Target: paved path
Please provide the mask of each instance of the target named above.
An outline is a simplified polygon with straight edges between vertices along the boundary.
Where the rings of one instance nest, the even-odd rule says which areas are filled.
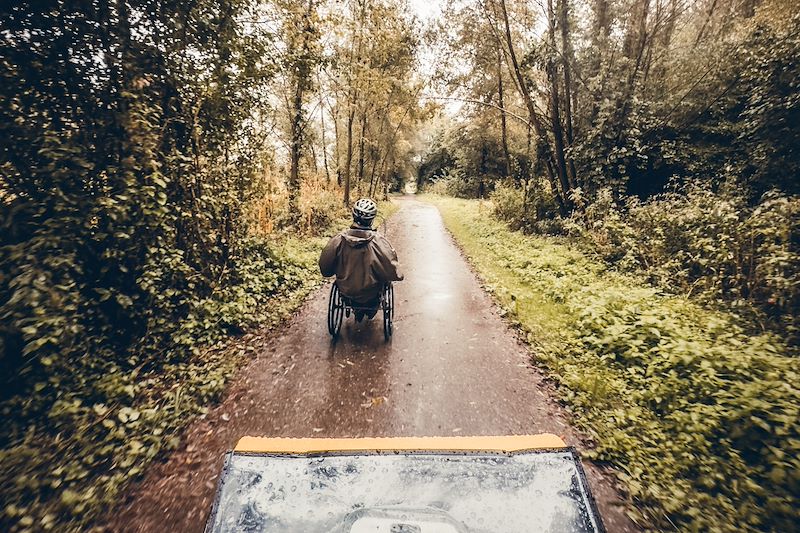
[[[233,383],[223,404],[188,429],[183,446],[165,463],[155,465],[115,513],[110,530],[146,532],[167,531],[202,531],[210,507],[223,455],[243,435],[314,437],[473,435],[514,434],[549,432],[562,436],[568,444],[582,448],[580,439],[567,423],[562,409],[550,398],[550,388],[529,362],[530,356],[498,314],[498,310],[479,283],[445,229],[436,208],[407,197],[397,199],[402,208],[387,223],[386,234],[397,250],[407,279],[395,285],[396,310],[394,338],[384,343],[380,313],[375,320],[358,324],[346,319],[339,342],[332,344],[325,327],[329,284],[312,295],[292,322],[274,337]],[[634,530],[617,505],[618,497],[607,478],[590,464],[587,473],[609,532]]]

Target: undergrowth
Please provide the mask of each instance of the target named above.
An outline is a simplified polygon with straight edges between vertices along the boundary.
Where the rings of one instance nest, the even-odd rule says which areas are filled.
[[[589,458],[612,463],[633,500],[628,514],[646,528],[688,531],[788,531],[795,528],[800,488],[800,393],[796,351],[773,334],[749,335],[740,318],[728,312],[708,310],[689,299],[666,294],[633,275],[615,272],[565,239],[525,235],[488,216],[491,209],[486,202],[429,197],[440,210],[447,226],[498,300],[527,335],[539,362],[555,382],[575,421],[596,443]]]
[[[323,218],[303,219],[303,225],[317,230],[300,232],[287,228],[247,240],[233,270],[213,292],[197,300],[177,326],[168,343],[161,343],[160,353],[154,353],[152,344],[143,343],[124,358],[103,351],[67,363],[75,366],[51,372],[50,377],[35,385],[35,395],[15,395],[0,403],[4,426],[0,432],[0,491],[3,503],[0,509],[0,529],[10,531],[83,531],[116,502],[126,484],[142,475],[149,463],[179,446],[181,430],[195,417],[203,414],[222,398],[226,384],[259,347],[240,336],[257,328],[266,331],[289,318],[311,291],[323,282],[317,267],[318,255],[331,234],[349,225],[348,212],[330,200]],[[380,204],[381,220],[391,215],[398,207],[388,202]],[[311,205],[307,213],[322,212]]]
[[[588,196],[578,191],[572,196],[578,207],[568,218],[560,217],[550,186],[546,180],[532,180],[522,186],[499,184],[491,195],[493,216],[507,223],[511,229],[542,235],[568,235],[581,242],[585,249],[616,269],[628,272],[674,294],[687,295],[718,307],[722,304],[739,315],[747,315],[752,330],[770,329],[787,337],[790,344],[800,343],[800,199],[774,190],[766,193],[756,202],[739,189],[728,184],[716,190],[710,185],[701,183],[675,184],[670,190],[643,201],[630,195],[617,199],[609,188]]]
[[[133,353],[124,361],[87,357],[83,364],[96,361],[97,369],[77,368],[72,375],[59,375],[59,392],[43,416],[21,420],[12,416],[27,409],[28,397],[13,397],[0,406],[4,419],[12,423],[3,428],[4,443],[0,455],[0,489],[4,502],[0,524],[9,531],[80,530],[102,509],[113,504],[125,483],[141,475],[149,462],[177,446],[181,428],[220,399],[226,383],[256,347],[244,346],[231,350],[226,347],[230,334],[263,324],[268,327],[286,318],[320,282],[315,263],[321,239],[285,238],[274,254],[258,253],[245,264],[239,284],[227,286],[201,303],[179,326],[175,345],[161,354],[161,364],[146,363],[148,355]],[[37,386],[41,393],[49,384],[45,381]]]

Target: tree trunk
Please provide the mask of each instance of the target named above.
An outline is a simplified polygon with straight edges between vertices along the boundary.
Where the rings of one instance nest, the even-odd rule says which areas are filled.
[[[564,76],[564,89],[565,117],[567,148],[572,148],[574,141],[572,109],[573,109],[572,102],[574,91],[571,80],[571,62],[574,56],[568,34],[569,30],[568,21],[568,0],[559,0],[559,19],[561,33],[562,55],[562,61]],[[573,188],[577,186],[577,176],[573,157],[568,154],[567,159],[570,182]]]
[[[295,89],[292,104],[291,131],[291,143],[289,189],[290,213],[298,213],[298,208],[300,185],[299,166],[301,154],[303,130],[303,99],[306,88],[309,84],[311,73],[307,58],[312,30],[311,17],[314,5],[314,0],[309,0],[303,16],[301,47],[303,53],[295,68]]]
[[[316,148],[314,143],[309,143],[308,146],[311,152],[310,156],[313,172],[315,176],[318,174],[318,168]]]
[[[569,198],[569,192],[572,188],[568,174],[564,148],[564,136],[560,113],[558,71],[556,60],[552,57],[548,59],[546,68],[551,90],[550,98],[551,118],[554,145],[556,169],[558,177],[565,199]],[[555,33],[555,14],[553,10],[553,0],[547,0],[548,11],[551,54],[557,53]]]
[[[353,126],[355,111],[352,107],[348,113],[347,128],[347,144],[345,165],[344,188],[344,205],[349,207],[350,203],[351,171],[353,150]]]
[[[546,167],[549,181],[555,186],[555,176],[552,163],[553,159],[552,151],[548,141],[542,124],[536,112],[534,103],[525,79],[521,71],[516,55],[513,43],[505,0],[499,0],[505,33],[506,45],[512,64],[512,73],[525,103],[532,124],[538,139],[537,144],[542,147],[542,155],[546,162]],[[558,199],[562,216],[567,214],[568,199],[566,195],[568,190],[559,191],[558,187],[554,187],[554,193]]]
[[[508,147],[507,132],[507,120],[505,108],[504,93],[501,58],[500,51],[498,50],[497,74],[499,103],[501,114],[501,138],[504,157],[504,167],[505,177],[511,176],[510,161],[510,152]]]
[[[601,52],[605,52],[603,43],[606,41],[610,33],[610,23],[608,15],[608,0],[595,0],[595,16],[593,37],[596,44]]]
[[[701,27],[695,40],[695,46],[698,46],[702,40],[705,34],[706,29],[709,23],[712,18],[717,4],[717,0],[712,0],[711,4]]]
[[[631,28],[625,38],[624,53],[627,58],[633,61],[633,66],[629,73],[619,108],[617,124],[617,143],[623,137],[627,117],[631,109],[636,82],[642,63],[643,56],[647,43],[647,21],[649,13],[650,0],[640,0],[642,5],[637,9],[636,19],[632,22],[636,26]]]
[[[347,121],[347,141],[345,167],[343,204],[348,208],[350,204],[350,196],[352,181],[353,135],[353,127],[359,93],[357,82],[357,74],[353,68],[360,63],[363,40],[362,33],[364,23],[366,16],[366,2],[359,2],[357,19],[359,25],[354,32],[349,54],[348,65],[350,77],[349,79]]]
[[[290,195],[289,199],[291,212],[296,212],[298,203],[300,183],[299,174],[299,165],[301,149],[302,119],[302,107],[303,87],[298,73],[295,86],[295,91],[292,106],[291,131],[290,169],[289,188]]]
[[[336,107],[331,107],[331,111],[334,125],[334,160],[336,172],[337,185],[341,187],[342,185],[342,176],[341,165],[340,146],[341,142],[339,128],[339,120],[340,116],[338,98]]]
[[[383,144],[383,136],[390,112],[391,102],[390,98],[386,105],[382,111],[382,117],[379,130],[375,138],[375,149],[371,150],[372,156],[370,175],[370,179],[369,196],[372,197],[373,192],[377,190],[376,175],[379,180],[381,175],[376,173],[378,169],[379,162],[386,158],[381,156],[380,144]]]
[[[364,179],[365,161],[364,154],[367,123],[367,116],[366,105],[363,110],[360,123],[361,129],[360,128],[359,145],[358,170],[358,179],[359,183],[363,183]]]
[[[326,182],[330,184],[331,178],[328,164],[327,151],[327,147],[325,131],[325,112],[324,97],[322,92],[320,89],[320,106],[321,138],[323,158],[323,162],[326,178]],[[318,86],[321,90],[322,84],[317,73]]]
[[[590,109],[587,119],[583,122],[585,127],[590,128],[595,125],[595,121],[598,115],[601,101],[605,94],[606,73],[601,72],[604,59],[608,58],[608,45],[610,33],[610,22],[608,12],[608,0],[595,0],[594,7],[594,15],[593,30],[591,38],[593,46],[596,47],[596,53],[592,54],[586,74],[588,78],[594,78],[601,75],[600,87],[600,91],[589,96],[591,100]]]

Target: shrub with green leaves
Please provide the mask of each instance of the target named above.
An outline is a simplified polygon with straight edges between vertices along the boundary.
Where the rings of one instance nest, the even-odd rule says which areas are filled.
[[[310,290],[322,283],[315,262],[327,238],[299,235],[266,242],[257,238],[244,241],[229,270],[209,295],[182,302],[187,316],[175,322],[168,335],[156,343],[151,339],[121,353],[112,351],[111,347],[92,337],[93,352],[52,359],[45,373],[32,374],[31,394],[16,394],[0,402],[0,413],[6,421],[0,432],[0,493],[5,495],[4,507],[0,509],[0,525],[7,530],[48,530],[81,529],[97,517],[104,508],[117,502],[117,496],[128,481],[142,475],[148,463],[177,446],[181,429],[196,415],[201,414],[220,397],[228,380],[257,346],[231,344],[232,334],[238,335],[257,326],[270,326],[289,316]],[[162,286],[163,292],[155,292],[159,271],[148,277],[152,292],[169,300],[177,298],[175,287]],[[152,320],[164,320],[154,307]]]
[[[564,226],[558,215],[558,208],[554,194],[545,179],[522,182],[522,187],[517,187],[514,183],[498,184],[490,197],[493,207],[494,215],[499,219],[507,222],[512,229],[521,230],[527,233],[548,234],[563,234]]]
[[[491,180],[466,175],[461,169],[446,169],[442,171],[442,175],[434,178],[429,185],[424,188],[429,192],[436,194],[444,194],[461,198],[480,198],[486,196],[490,191],[493,186]]]
[[[559,386],[557,391],[568,405],[574,419],[591,437],[594,447],[589,456],[613,464],[630,493],[630,515],[649,529],[691,531],[790,531],[795,529],[800,488],[800,397],[797,351],[771,332],[753,334],[751,325],[734,313],[706,309],[685,296],[674,296],[646,282],[639,274],[621,274],[568,239],[521,234],[485,216],[479,203],[433,196],[447,225],[510,318],[523,329],[540,363]],[[785,214],[787,207],[781,202],[768,211]],[[609,238],[624,241],[625,235],[617,231]]]
[[[658,285],[676,293],[701,296],[708,301],[727,300],[740,308],[754,306],[762,312],[753,318],[770,321],[772,325],[794,337],[798,334],[800,304],[800,197],[787,196],[774,191],[767,193],[755,207],[749,207],[743,194],[732,192],[715,192],[706,186],[694,185],[681,190],[659,195],[645,202],[628,197],[623,205],[616,204],[608,190],[602,191],[583,213],[575,217],[572,227],[606,260],[625,269],[643,271]]]

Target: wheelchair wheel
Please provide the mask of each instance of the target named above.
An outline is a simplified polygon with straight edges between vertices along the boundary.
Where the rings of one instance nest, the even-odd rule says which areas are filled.
[[[391,284],[387,284],[384,290],[384,293],[382,301],[383,319],[385,341],[388,341],[393,333],[394,296],[393,291],[393,287]]]
[[[345,310],[345,306],[338,289],[337,283],[333,283],[331,288],[328,309],[328,332],[334,337],[338,336],[342,323]]]

